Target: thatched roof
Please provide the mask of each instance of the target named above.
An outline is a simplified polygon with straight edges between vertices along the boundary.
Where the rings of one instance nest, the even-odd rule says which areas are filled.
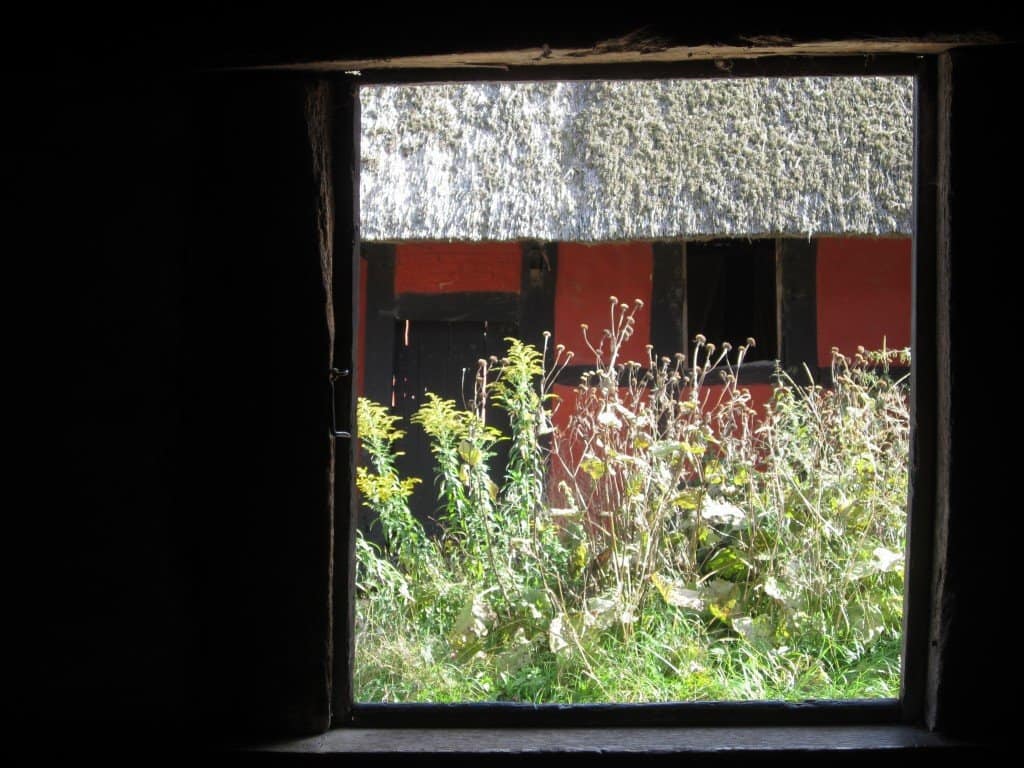
[[[366,87],[362,89],[361,236],[366,240],[513,240],[606,241],[734,235],[897,234],[911,232],[913,79],[905,77],[710,80],[494,83]]]

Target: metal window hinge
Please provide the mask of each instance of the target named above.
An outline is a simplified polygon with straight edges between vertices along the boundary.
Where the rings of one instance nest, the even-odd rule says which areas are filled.
[[[343,369],[331,368],[329,371],[330,395],[331,415],[331,436],[335,438],[344,438],[349,439],[353,436],[350,431],[338,430],[337,421],[335,383],[339,378],[348,377],[352,375],[350,369]]]

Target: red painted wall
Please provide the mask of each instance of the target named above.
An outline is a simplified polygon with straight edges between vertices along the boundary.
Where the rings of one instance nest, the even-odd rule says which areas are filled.
[[[884,335],[890,348],[909,346],[911,309],[911,243],[909,239],[821,238],[818,242],[817,273],[817,352],[819,365],[829,365],[832,345],[849,355],[860,345],[877,349]],[[646,360],[645,345],[649,342],[652,259],[650,244],[636,243],[592,246],[560,243],[555,315],[555,340],[576,352],[575,364],[594,363],[581,335],[580,323],[588,323],[591,341],[597,341],[609,321],[609,295],[631,304],[634,298],[641,298],[646,304],[637,317],[636,332],[623,348],[626,359]],[[439,293],[484,291],[520,292],[521,249],[518,243],[419,243],[396,245],[395,293]],[[771,393],[768,385],[754,385],[755,397],[761,405]],[[365,322],[365,269],[361,277],[360,321]],[[359,392],[363,391],[362,354],[360,350]]]
[[[911,314],[911,240],[907,238],[882,239],[822,238],[818,242],[817,267],[817,337],[818,365],[825,366],[831,365],[831,347],[836,346],[846,355],[854,354],[858,345],[871,349],[881,348],[884,335],[888,348],[901,348],[910,345]]]
[[[548,492],[556,505],[565,502],[558,488],[559,482],[566,479],[566,466],[572,467],[581,459],[585,445],[567,433],[568,424],[576,405],[577,387],[556,384],[551,391],[559,397],[558,408],[553,412],[552,422],[557,431],[552,447],[562,459],[551,462],[548,478]],[[766,405],[772,397],[774,388],[771,384],[757,383],[753,384],[741,384],[740,389],[747,389],[750,393],[752,406],[758,414],[752,418],[751,428],[755,429],[761,424],[766,412]],[[704,386],[701,393],[701,401],[704,411],[710,411],[719,405],[723,394],[723,384]],[[624,402],[628,402],[628,391],[624,388],[619,388],[620,396]],[[685,398],[689,394],[685,390],[680,397]]]
[[[521,249],[519,243],[427,243],[401,244],[395,247],[395,294],[410,293],[499,292],[520,293]]]
[[[650,243],[635,243],[589,246],[579,244],[559,243],[555,312],[555,341],[575,353],[574,364],[594,364],[594,358],[583,339],[580,323],[589,324],[588,337],[596,348],[603,332],[610,324],[609,297],[614,295],[622,302],[632,305],[634,299],[640,298],[646,306],[638,314],[634,334],[623,347],[620,359],[647,362],[646,347],[650,339],[650,304],[653,257]]]

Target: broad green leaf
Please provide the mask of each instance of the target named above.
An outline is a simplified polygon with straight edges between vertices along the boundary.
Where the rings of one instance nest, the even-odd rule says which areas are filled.
[[[685,587],[674,580],[663,576],[657,573],[653,573],[650,578],[653,583],[667,604],[677,607],[699,610],[703,610],[704,602],[697,591]]]
[[[747,562],[731,547],[723,547],[707,563],[708,570],[716,574],[721,578],[734,581],[744,577],[749,567]]]
[[[688,489],[683,491],[672,500],[673,505],[681,509],[688,510],[696,510],[700,502],[702,492],[698,489]]]
[[[559,613],[550,621],[548,633],[549,647],[550,651],[559,656],[567,656],[571,654],[576,640],[580,634],[575,624],[580,624],[579,618],[574,619],[564,613]]]
[[[739,616],[731,619],[731,627],[750,644],[756,648],[763,649],[769,648],[773,645],[772,640],[773,634],[771,626],[765,617],[761,616],[752,618],[748,616]]]
[[[608,629],[614,622],[617,612],[618,600],[600,597],[593,597],[586,602],[586,611],[584,615],[584,628],[601,630]]]
[[[732,614],[737,602],[739,590],[738,585],[725,580],[716,578],[706,582],[701,587],[701,592],[705,600],[706,606],[709,611],[715,618],[724,623],[729,624]]]
[[[880,608],[876,604],[858,602],[848,607],[847,612],[851,628],[865,642],[869,642],[883,633],[885,629],[884,617]]]
[[[900,572],[903,568],[903,555],[881,547],[878,547],[873,550],[874,562],[877,570],[884,572]]]
[[[520,626],[511,641],[511,647],[495,655],[493,661],[495,669],[499,674],[508,676],[513,674],[529,663],[533,652],[534,644],[525,638],[525,630]]]
[[[784,602],[787,598],[773,576],[768,576],[765,580],[763,586],[765,593],[774,599]]]
[[[601,479],[605,474],[607,470],[606,463],[595,457],[587,457],[581,461],[580,466],[592,479],[597,480]]]
[[[702,518],[721,525],[739,526],[746,522],[746,515],[743,510],[731,503],[705,496],[701,511]]]
[[[474,467],[478,465],[481,461],[482,457],[481,450],[466,440],[460,442],[458,449],[460,456],[469,466]]]
[[[650,453],[657,458],[666,458],[678,453],[682,452],[688,448],[688,444],[676,441],[661,441],[654,444],[651,448]]]
[[[705,467],[704,478],[706,482],[715,485],[720,485],[725,480],[725,474],[719,462],[715,461],[709,461]]]
[[[486,636],[489,630],[489,626],[497,619],[497,615],[485,599],[489,590],[472,596],[464,605],[454,623],[449,636],[450,643],[458,648]]]

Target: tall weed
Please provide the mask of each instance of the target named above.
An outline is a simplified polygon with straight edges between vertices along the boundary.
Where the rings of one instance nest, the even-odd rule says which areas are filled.
[[[833,355],[831,387],[797,382],[778,369],[772,399],[759,410],[738,380],[752,340],[736,349],[696,336],[691,355],[624,361],[622,350],[644,305],[611,299],[608,329],[594,339],[583,329],[595,366],[578,382],[574,403],[559,402],[551,386],[573,356],[561,346],[539,350],[512,338],[504,359],[480,360],[469,410],[430,393],[412,421],[430,437],[442,534],[431,540],[408,508],[413,478],[399,478],[393,464],[403,432],[384,407],[360,400],[358,429],[371,467],[360,467],[357,482],[364,503],[376,513],[387,545],[381,550],[360,537],[357,543],[357,693],[362,698],[402,700],[504,699],[565,702],[863,695],[894,695],[898,684],[909,439],[908,384],[890,374],[891,363],[909,364],[909,350]],[[511,434],[503,436],[486,422],[489,407],[506,411]],[[491,467],[499,440],[511,441],[505,468]],[[551,411],[572,406],[565,427],[555,427]]]

